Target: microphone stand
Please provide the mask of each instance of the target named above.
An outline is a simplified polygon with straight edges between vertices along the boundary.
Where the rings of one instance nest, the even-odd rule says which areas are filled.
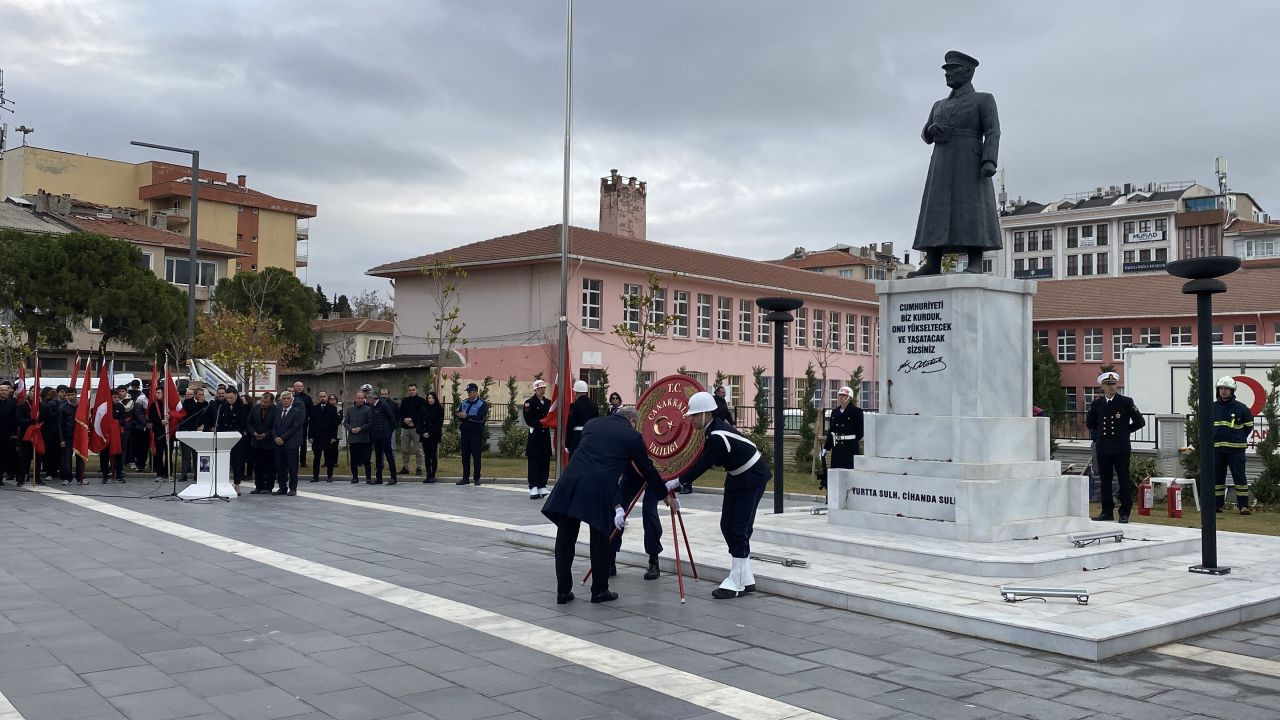
[[[215,416],[213,422],[213,454],[212,469],[213,480],[211,487],[210,495],[204,498],[194,498],[190,501],[221,499],[228,503],[231,498],[221,495],[217,493],[218,468],[218,444],[219,440],[218,436],[219,432],[218,427],[220,420],[220,414],[223,406],[227,404],[225,400],[217,401],[218,406],[215,411]],[[197,464],[197,478],[199,471],[198,462]]]

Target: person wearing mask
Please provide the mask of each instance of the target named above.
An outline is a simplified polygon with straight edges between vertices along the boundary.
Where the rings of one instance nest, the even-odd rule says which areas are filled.
[[[370,433],[375,463],[375,480],[373,484],[383,484],[383,476],[384,460],[389,467],[390,479],[387,484],[394,485],[398,483],[398,475],[395,456],[394,441],[399,426],[397,405],[390,398],[389,390],[382,388],[380,393],[371,405]]]
[[[246,424],[252,454],[255,489],[249,494],[267,494],[271,493],[275,478],[275,447],[273,431],[279,410],[274,401],[274,395],[270,392],[265,392],[260,396],[257,406],[249,411]]]
[[[573,389],[576,396],[569,409],[568,422],[566,437],[566,450],[571,457],[578,444],[587,422],[598,417],[598,408],[588,395],[589,391],[588,384],[582,380],[577,380],[574,385]]]
[[[343,425],[346,430],[350,464],[352,472],[352,485],[360,481],[359,470],[364,467],[366,484],[373,484],[370,463],[372,444],[370,432],[372,413],[370,406],[366,402],[366,396],[363,390],[355,394],[352,407],[348,408],[344,415]]]
[[[300,403],[295,403],[291,392],[285,391],[280,394],[281,406],[272,429],[275,447],[276,478],[279,488],[272,495],[282,495],[295,496],[298,479],[299,446],[304,442],[306,423],[306,411]]]
[[[156,482],[168,481],[168,450],[169,446],[168,419],[164,417],[164,388],[154,388],[154,401],[147,403],[147,420],[146,427],[151,437],[148,443],[154,442],[154,449],[152,464]]]
[[[1254,417],[1247,406],[1236,398],[1237,382],[1232,376],[1224,376],[1216,382],[1216,401],[1214,405],[1214,453],[1216,512],[1223,513],[1225,504],[1227,471],[1230,471],[1235,487],[1236,499],[1239,515],[1251,515],[1249,504],[1250,498],[1245,466],[1245,451],[1248,446],[1250,435],[1254,428]]]
[[[547,485],[549,474],[549,467],[552,453],[550,429],[544,426],[541,421],[547,416],[551,403],[545,396],[546,382],[537,378],[533,383],[533,395],[523,403],[523,421],[528,430],[528,435],[525,452],[527,459],[527,475],[530,500],[544,497],[548,494]]]
[[[609,401],[608,415],[613,415],[623,408],[623,403],[620,394],[616,392],[611,392],[608,399]]]
[[[333,482],[333,470],[336,464],[338,455],[338,432],[340,420],[339,413],[336,403],[330,404],[328,394],[324,391],[319,391],[317,401],[309,418],[309,433],[312,443],[312,454],[313,458],[311,483],[319,482],[322,462],[326,470],[326,482]]]
[[[1086,425],[1094,437],[1101,480],[1101,513],[1091,519],[1098,521],[1112,521],[1114,507],[1112,477],[1116,478],[1119,500],[1119,523],[1129,523],[1132,492],[1130,477],[1131,434],[1144,426],[1145,422],[1132,399],[1117,393],[1119,377],[1116,372],[1104,372],[1097,378],[1104,394],[1094,399],[1087,412]]]
[[[305,391],[305,387],[302,381],[296,381],[292,386],[292,394],[294,398],[293,403],[305,412],[305,417],[310,418],[314,407],[314,403],[312,399]],[[307,467],[307,458],[306,447],[308,426],[304,425],[303,430],[302,444],[298,447],[299,461],[299,466],[304,468]]]
[[[433,483],[437,482],[438,460],[438,450],[442,435],[444,418],[444,410],[435,391],[426,392],[421,424],[418,429],[421,433],[421,440],[425,465],[425,472],[424,483]]]
[[[421,422],[425,401],[419,394],[418,385],[410,383],[406,389],[406,396],[401,400],[398,410],[400,436],[399,440],[401,463],[400,474],[409,474],[409,459],[416,459],[415,475],[423,475],[423,450],[420,433],[418,427]]]
[[[696,430],[702,431],[703,447],[694,463],[684,476],[684,481],[690,485],[711,467],[720,466],[726,470],[720,527],[731,557],[731,572],[712,594],[715,599],[736,598],[755,591],[755,582],[750,563],[750,541],[758,504],[772,475],[758,448],[725,420],[715,415],[717,407],[713,395],[699,391],[690,397],[686,415]],[[677,478],[667,483],[669,490],[679,486],[681,479]]]
[[[474,383],[470,383],[466,386],[467,398],[462,401],[455,415],[459,422],[462,477],[456,484],[463,485],[468,484],[472,466],[474,467],[473,481],[475,485],[480,485],[481,467],[481,458],[484,441],[484,430],[487,419],[488,405],[479,395],[479,387]]]
[[[558,605],[574,600],[572,567],[581,525],[587,523],[590,537],[590,561],[592,570],[591,603],[615,601],[619,595],[608,588],[614,557],[609,535],[615,530],[621,531],[626,525],[624,504],[630,500],[644,483],[665,494],[667,489],[646,450],[642,436],[635,428],[637,417],[635,410],[624,409],[586,426],[578,447],[543,507],[541,512],[557,526],[554,554]]]

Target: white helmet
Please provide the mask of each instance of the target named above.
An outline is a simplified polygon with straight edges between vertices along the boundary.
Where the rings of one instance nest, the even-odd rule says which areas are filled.
[[[536,379],[532,385],[532,389],[535,390],[546,387],[547,386],[546,382],[540,379]]]
[[[579,380],[574,383],[573,390],[576,393],[589,393],[589,388],[587,382],[583,380]]]
[[[701,391],[696,393],[690,397],[686,417],[701,413],[714,411],[717,407],[714,398],[710,392]]]
[[[1100,385],[1110,382],[1113,382],[1118,384],[1120,379],[1118,374],[1111,371],[1102,373],[1098,376],[1097,381]]]
[[[1224,376],[1217,381],[1216,386],[1218,388],[1228,388],[1234,392],[1237,388],[1237,382],[1232,376]]]

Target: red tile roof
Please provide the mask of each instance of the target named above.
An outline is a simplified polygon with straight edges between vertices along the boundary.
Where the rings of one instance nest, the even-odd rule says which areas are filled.
[[[1226,232],[1238,232],[1242,233],[1259,232],[1269,232],[1280,233],[1280,223],[1260,223],[1236,218],[1231,221],[1226,228]]]
[[[1040,281],[1034,301],[1034,317],[1035,321],[1090,319],[1159,317],[1193,317],[1196,313],[1195,296],[1181,294],[1181,288],[1185,280],[1164,274],[1100,277],[1046,281]],[[1228,292],[1213,296],[1214,315],[1273,313],[1280,311],[1280,268],[1244,268],[1223,278]]]
[[[570,258],[663,273],[678,273],[683,276],[723,281],[755,287],[763,294],[771,292],[797,293],[871,304],[879,304],[872,283],[786,267],[770,263],[686,248],[650,241],[633,239],[578,227],[570,227]],[[557,224],[460,246],[449,250],[381,265],[366,271],[372,276],[393,277],[418,274],[425,264],[449,260],[458,267],[521,264],[558,261],[561,225]]]
[[[74,214],[60,219],[88,233],[149,245],[177,248],[189,248],[189,236],[183,235],[121,219],[94,217]],[[200,239],[197,246],[199,251],[211,254],[234,256],[247,256],[248,254],[226,245]]]
[[[865,266],[872,266],[882,264],[875,260],[858,256],[846,251],[838,250],[827,250],[809,253],[800,258],[789,257],[778,260],[769,261],[770,263],[800,269],[812,270],[860,265]]]
[[[394,334],[394,322],[389,320],[358,317],[351,318],[338,318],[316,319],[311,322],[311,330],[322,333],[335,332],[366,333],[386,334],[390,335]]]

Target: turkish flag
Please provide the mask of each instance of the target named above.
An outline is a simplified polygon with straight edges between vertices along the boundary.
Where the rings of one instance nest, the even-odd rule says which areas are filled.
[[[158,366],[153,357],[153,370],[147,396],[148,402],[147,417],[150,418],[150,403],[154,401],[159,379],[158,372]],[[148,434],[150,452],[153,456],[155,452],[155,435],[154,431],[149,431]],[[159,414],[163,415],[162,409]]]
[[[167,365],[166,368],[165,393],[163,413],[165,417],[169,419],[169,428],[171,432],[176,430],[176,426],[185,414],[182,407],[182,399],[178,392],[175,380]]]
[[[73,452],[87,462],[90,451],[90,425],[90,373],[87,367],[84,375],[82,388],[76,410],[72,444]]]
[[[40,382],[40,369],[38,355],[34,362],[34,381],[33,390],[30,397],[30,414],[31,422],[26,431],[23,440],[32,444],[34,454],[43,455],[46,451],[42,429],[42,422],[40,416],[41,403],[40,398],[41,391]]]
[[[107,363],[103,362],[100,366],[98,385],[93,406],[93,432],[89,448],[94,452],[108,451],[111,456],[121,454],[121,428],[114,414],[114,395]],[[86,380],[89,374],[86,368]]]
[[[570,355],[568,343],[566,342],[564,357],[553,386],[551,406],[547,415],[539,421],[545,427],[553,429],[558,428],[558,416],[562,400],[560,396],[563,391],[564,398],[573,398],[572,392],[573,380],[571,374],[572,369],[570,361]],[[566,448],[561,458],[560,467],[564,467],[568,461],[568,452]]]

